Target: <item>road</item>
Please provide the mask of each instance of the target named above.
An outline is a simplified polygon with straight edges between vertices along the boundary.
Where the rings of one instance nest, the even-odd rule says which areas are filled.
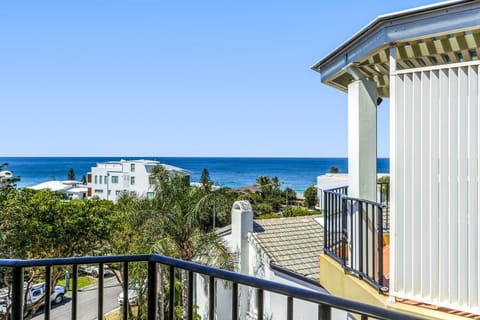
[[[77,320],[90,320],[97,319],[97,308],[98,294],[97,285],[95,284],[79,290],[78,295],[78,311]],[[105,278],[104,285],[104,314],[118,307],[118,303],[117,300],[118,296],[122,290],[115,277]],[[64,320],[71,319],[71,297],[65,297],[64,302],[58,305],[52,305],[51,314],[51,320]],[[43,310],[40,310],[32,319],[43,319]]]

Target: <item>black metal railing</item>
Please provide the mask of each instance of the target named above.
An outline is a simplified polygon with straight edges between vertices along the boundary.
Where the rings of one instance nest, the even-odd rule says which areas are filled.
[[[349,197],[347,187],[340,187],[324,191],[324,252],[341,264],[343,268],[367,281],[382,292],[388,291],[389,284],[388,259],[384,259],[384,251],[389,249],[384,237],[389,231],[388,204],[375,202],[367,200]],[[380,185],[380,195],[382,190],[386,190],[384,185]]]
[[[384,232],[388,232],[390,229],[390,183],[388,182],[377,182],[377,202],[384,204],[383,217],[384,215],[383,224]]]
[[[77,279],[78,266],[84,264],[98,264],[100,280],[98,286],[98,319],[103,319],[103,274],[102,269],[105,264],[119,263],[123,265],[123,283],[127,285],[129,274],[129,264],[135,262],[148,262],[147,293],[147,319],[152,320],[156,319],[158,309],[157,289],[158,265],[166,266],[169,271],[169,293],[167,294],[169,306],[174,306],[175,301],[174,286],[175,270],[182,270],[187,272],[189,285],[188,296],[188,319],[193,319],[193,280],[194,274],[201,274],[209,277],[209,319],[215,319],[215,298],[216,292],[214,284],[216,279],[226,280],[232,283],[232,302],[231,319],[238,319],[239,297],[239,285],[255,288],[257,296],[257,319],[263,319],[264,315],[262,311],[264,307],[263,300],[265,292],[271,292],[285,296],[287,308],[287,320],[295,319],[294,299],[304,300],[318,305],[318,319],[331,319],[332,309],[339,309],[355,315],[359,315],[363,319],[373,318],[378,319],[419,319],[411,316],[372,306],[336,297],[326,294],[270,281],[207,266],[159,255],[131,255],[129,256],[111,256],[67,258],[32,260],[0,260],[0,267],[11,269],[12,279],[12,292],[11,303],[12,309],[11,320],[19,320],[23,318],[24,272],[26,268],[35,267],[45,268],[45,281],[48,287],[51,280],[51,271],[54,266],[72,266],[73,273],[72,278],[73,283],[72,298],[71,319],[76,319],[79,312],[77,290]],[[128,286],[124,285],[123,319],[128,319]],[[46,294],[46,299],[44,316],[46,320],[50,319],[50,300]],[[167,318],[173,319],[173,308],[169,308]]]

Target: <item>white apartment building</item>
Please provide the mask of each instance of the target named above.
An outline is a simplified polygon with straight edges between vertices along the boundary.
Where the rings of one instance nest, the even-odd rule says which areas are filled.
[[[92,168],[87,177],[88,197],[97,196],[102,199],[116,201],[122,194],[127,193],[134,194],[140,197],[154,198],[154,186],[150,178],[150,174],[153,168],[158,165],[162,166],[170,173],[175,173],[183,175],[189,178],[191,173],[189,171],[176,167],[170,165],[162,164],[158,161],[152,160],[122,160],[118,161],[110,161],[101,163],[97,163],[97,166]]]

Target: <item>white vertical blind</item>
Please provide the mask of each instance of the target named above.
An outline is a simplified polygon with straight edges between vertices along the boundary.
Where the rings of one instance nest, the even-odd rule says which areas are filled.
[[[480,114],[479,109],[480,100],[479,61],[461,64],[395,71],[393,75],[392,111],[392,154],[395,158],[391,172],[394,183],[391,207],[393,220],[391,261],[392,265],[391,293],[396,296],[465,311],[478,313],[480,300],[479,227],[479,204],[480,190],[479,186]]]

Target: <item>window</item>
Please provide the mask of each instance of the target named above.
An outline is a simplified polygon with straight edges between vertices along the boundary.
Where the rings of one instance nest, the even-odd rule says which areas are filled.
[[[118,184],[118,176],[112,176],[111,179],[111,183],[114,184]]]
[[[120,190],[116,190],[115,193],[116,196],[119,196],[123,194],[124,192]]]
[[[33,298],[40,297],[42,294],[42,290],[38,289],[37,290],[33,290],[31,293]]]
[[[94,193],[103,193],[103,189],[96,189],[95,188]]]
[[[108,176],[105,176],[104,179],[105,184],[108,184]]]
[[[154,185],[155,183],[155,179],[151,176],[149,176],[149,183],[150,185]]]
[[[130,179],[130,183],[131,185],[135,185],[135,178],[133,175]]]
[[[98,184],[98,177],[96,174],[94,177],[94,183],[97,184]]]
[[[99,176],[99,184],[103,184],[103,176]]]
[[[153,199],[154,197],[154,192],[147,192],[147,199]]]
[[[135,172],[135,164],[133,163],[131,163],[130,168],[131,172]]]

